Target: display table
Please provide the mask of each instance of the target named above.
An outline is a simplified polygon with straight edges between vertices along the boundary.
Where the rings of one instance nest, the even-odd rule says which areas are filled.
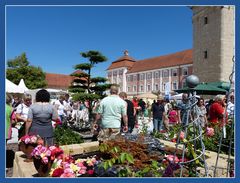
[[[23,152],[19,151],[18,150],[15,154],[15,157],[13,167],[13,173],[12,177],[17,177],[26,178],[33,177],[37,177],[37,172],[33,164],[33,162],[26,162],[24,161],[26,158]],[[85,153],[97,151],[99,148],[99,143],[97,142],[87,142],[89,143],[76,144],[61,146],[62,150],[63,148],[64,154],[66,154],[73,155]]]

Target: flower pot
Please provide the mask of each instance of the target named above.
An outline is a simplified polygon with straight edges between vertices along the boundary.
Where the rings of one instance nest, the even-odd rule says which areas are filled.
[[[33,150],[36,146],[38,144],[26,144],[22,142],[20,142],[19,147],[19,148],[25,155],[27,159],[24,161],[28,162],[32,161],[32,157],[31,154]]]
[[[50,161],[46,164],[42,162],[42,159],[38,159],[34,157],[33,158],[33,162],[36,170],[37,170],[39,178],[40,177],[46,177],[48,176],[51,169],[51,168],[53,161],[49,160]]]

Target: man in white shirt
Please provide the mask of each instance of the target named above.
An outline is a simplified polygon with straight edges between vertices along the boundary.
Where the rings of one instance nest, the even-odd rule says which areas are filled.
[[[235,109],[234,100],[234,96],[232,93],[230,96],[230,100],[227,105],[227,110],[228,116],[229,118],[233,118],[234,116],[234,107]]]

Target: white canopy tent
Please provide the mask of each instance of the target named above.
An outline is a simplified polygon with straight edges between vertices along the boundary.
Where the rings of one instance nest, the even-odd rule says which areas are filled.
[[[30,89],[27,88],[23,79],[21,79],[18,85],[18,86],[24,90],[24,92],[28,91]]]
[[[6,79],[6,83],[5,84],[6,88],[6,92],[9,93],[24,93],[24,89],[20,87],[12,82],[10,80]]]

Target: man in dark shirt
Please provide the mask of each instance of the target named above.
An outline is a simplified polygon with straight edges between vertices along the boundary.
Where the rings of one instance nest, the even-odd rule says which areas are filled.
[[[140,99],[138,104],[141,108],[141,117],[144,117],[144,113],[146,108],[146,103],[142,100],[144,99]]]
[[[135,123],[135,120],[134,116],[135,112],[134,111],[135,109],[133,103],[129,100],[127,98],[127,94],[125,92],[121,92],[119,95],[121,99],[122,98],[127,104],[127,109],[128,125],[128,132],[132,133]],[[124,126],[123,119],[121,124],[122,128]]]
[[[163,120],[165,120],[165,114],[164,103],[163,105],[164,98],[161,96],[160,95],[157,99],[157,102],[152,104],[152,108],[151,110],[153,115],[153,119],[154,131],[160,131],[162,130]]]

